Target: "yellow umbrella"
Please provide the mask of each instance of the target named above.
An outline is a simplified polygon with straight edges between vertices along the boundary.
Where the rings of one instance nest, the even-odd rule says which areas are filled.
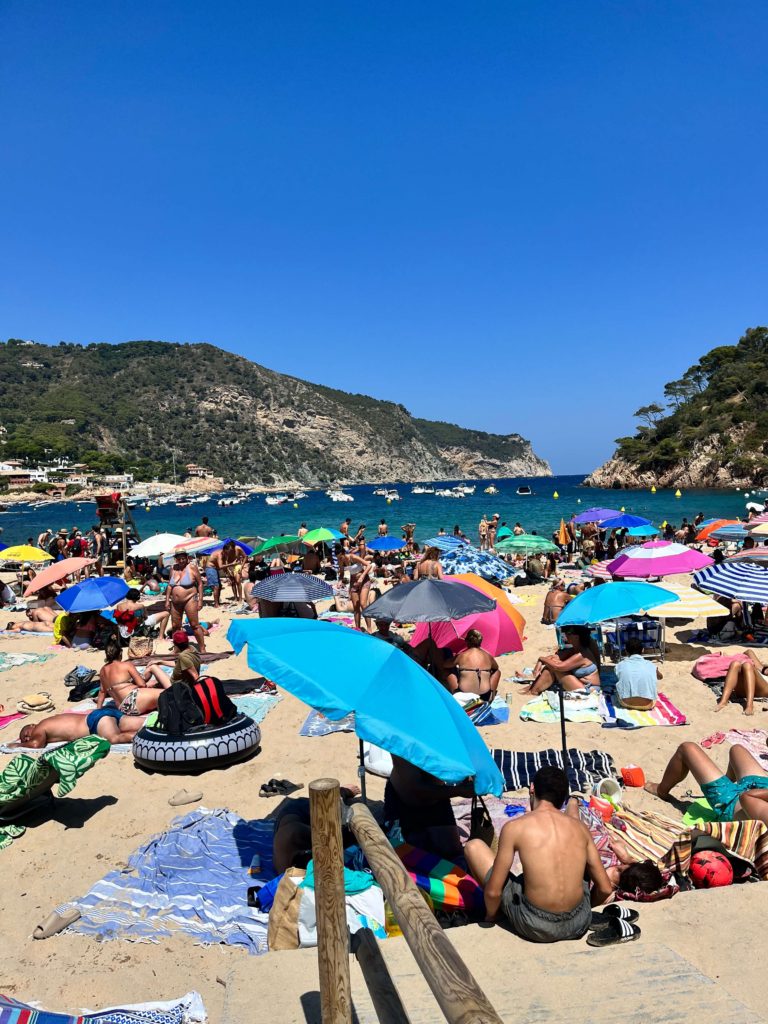
[[[664,589],[671,591],[679,596],[681,600],[653,607],[651,613],[653,617],[691,619],[697,618],[712,617],[725,614],[726,610],[710,596],[683,584],[674,584],[664,581]]]
[[[768,522],[764,522],[750,528],[749,524],[746,524],[746,528],[749,532],[750,536],[768,536]]]
[[[29,545],[18,545],[6,548],[0,552],[0,559],[4,561],[11,561],[28,562],[32,563],[53,560],[53,556],[40,548]]]
[[[571,540],[563,518],[561,521],[558,533],[558,544],[562,546],[567,546]]]

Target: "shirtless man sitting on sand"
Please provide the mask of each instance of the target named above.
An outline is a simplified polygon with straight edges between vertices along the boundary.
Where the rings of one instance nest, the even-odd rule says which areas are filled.
[[[612,894],[613,889],[588,828],[561,810],[568,796],[568,780],[563,770],[549,766],[538,770],[531,787],[531,812],[505,824],[501,831],[497,856],[482,840],[469,840],[464,851],[470,871],[485,889],[486,921],[495,921],[501,911],[519,937],[535,942],[549,942],[582,938],[591,923],[592,906],[602,905]],[[521,876],[511,876],[510,871],[516,853],[520,855],[523,871]],[[586,875],[594,882],[591,898]]]
[[[110,638],[105,649],[106,664],[102,668],[99,675],[101,687],[96,700],[97,708],[101,708],[107,698],[111,698],[122,712],[127,715],[145,715],[157,709],[159,696],[163,689],[171,686],[171,677],[163,673],[145,680],[131,662],[122,662],[122,649],[116,638]]]
[[[24,726],[20,732],[18,741],[9,745],[37,749],[42,748],[51,743],[66,742],[92,735],[96,735],[107,740],[111,743],[129,743],[145,722],[145,716],[126,716],[115,707],[97,709],[86,715],[67,713],[50,716],[37,723]]]

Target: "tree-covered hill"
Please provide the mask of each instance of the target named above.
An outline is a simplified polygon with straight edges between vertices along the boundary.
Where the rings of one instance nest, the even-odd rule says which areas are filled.
[[[281,374],[207,344],[186,345],[151,341],[82,345],[64,343],[53,346],[12,340],[0,345],[0,458],[46,459],[63,455],[105,472],[131,470],[141,478],[170,479],[173,455],[179,467],[194,461],[226,479],[268,484],[295,481],[303,484],[449,478],[481,465],[503,475],[549,473],[549,466],[534,455],[528,442],[518,435],[494,435],[413,418],[402,405],[322,387]]]

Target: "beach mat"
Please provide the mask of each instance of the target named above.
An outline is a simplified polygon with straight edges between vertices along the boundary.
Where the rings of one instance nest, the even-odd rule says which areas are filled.
[[[743,746],[757,760],[768,767],[768,732],[761,729],[744,730],[738,729],[731,729],[726,731],[718,731],[701,740],[700,744],[704,750],[723,743],[731,745],[737,744]]]
[[[582,695],[577,691],[564,694],[564,713],[566,721],[576,724],[591,723],[601,724],[604,720],[601,713],[600,696],[596,694]],[[559,695],[549,690],[529,700],[520,710],[519,716],[522,721],[529,721],[542,724],[560,724]]]
[[[241,696],[233,696],[232,699],[239,711],[253,719],[257,724],[263,721],[270,711],[281,702],[283,698],[281,694],[252,694]]]
[[[0,672],[8,671],[15,668],[31,664],[42,663],[50,659],[53,656],[49,654],[24,653],[0,652]]]
[[[178,1000],[129,1004],[73,1015],[44,1010],[0,993],[0,1024],[203,1024],[208,1018],[201,996],[196,992],[190,992]]]
[[[567,749],[567,760],[564,765],[562,750],[551,748],[533,752],[511,751],[497,748],[491,750],[491,754],[504,779],[504,791],[509,792],[529,787],[537,771],[546,765],[551,765],[565,770],[568,777],[570,790],[583,791],[588,785],[595,786],[601,779],[608,778],[618,779],[617,771],[612,756],[601,750],[583,751],[573,748]]]
[[[173,822],[168,830],[153,837],[131,856],[126,870],[110,872],[85,894],[56,908],[60,914],[77,907],[82,917],[66,930],[93,936],[100,941],[119,938],[136,941],[156,941],[181,932],[204,944],[212,943],[239,946],[253,954],[266,953],[268,916],[247,905],[246,893],[253,880],[247,871],[256,852],[261,858],[260,881],[269,881],[274,875],[272,860],[273,821],[266,819],[248,821],[227,810],[200,807]]]
[[[312,710],[298,732],[300,736],[323,736],[338,732],[354,732],[354,712],[337,721],[332,721],[318,711]]]

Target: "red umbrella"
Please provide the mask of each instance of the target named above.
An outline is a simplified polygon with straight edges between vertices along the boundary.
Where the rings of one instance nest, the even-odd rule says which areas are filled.
[[[448,647],[455,655],[466,648],[465,636],[470,629],[478,629],[483,635],[483,648],[493,656],[511,652],[523,651],[523,640],[517,624],[509,615],[500,601],[496,608],[491,611],[474,614],[449,622],[418,623],[410,645],[415,646],[430,635],[439,647]],[[487,591],[469,581],[466,574],[456,581],[487,595]],[[446,576],[447,581],[454,581],[454,577]]]
[[[39,572],[27,586],[24,592],[25,597],[37,592],[47,586],[57,582],[72,574],[82,571],[86,567],[96,564],[97,559],[80,557],[70,557],[54,563]]]

